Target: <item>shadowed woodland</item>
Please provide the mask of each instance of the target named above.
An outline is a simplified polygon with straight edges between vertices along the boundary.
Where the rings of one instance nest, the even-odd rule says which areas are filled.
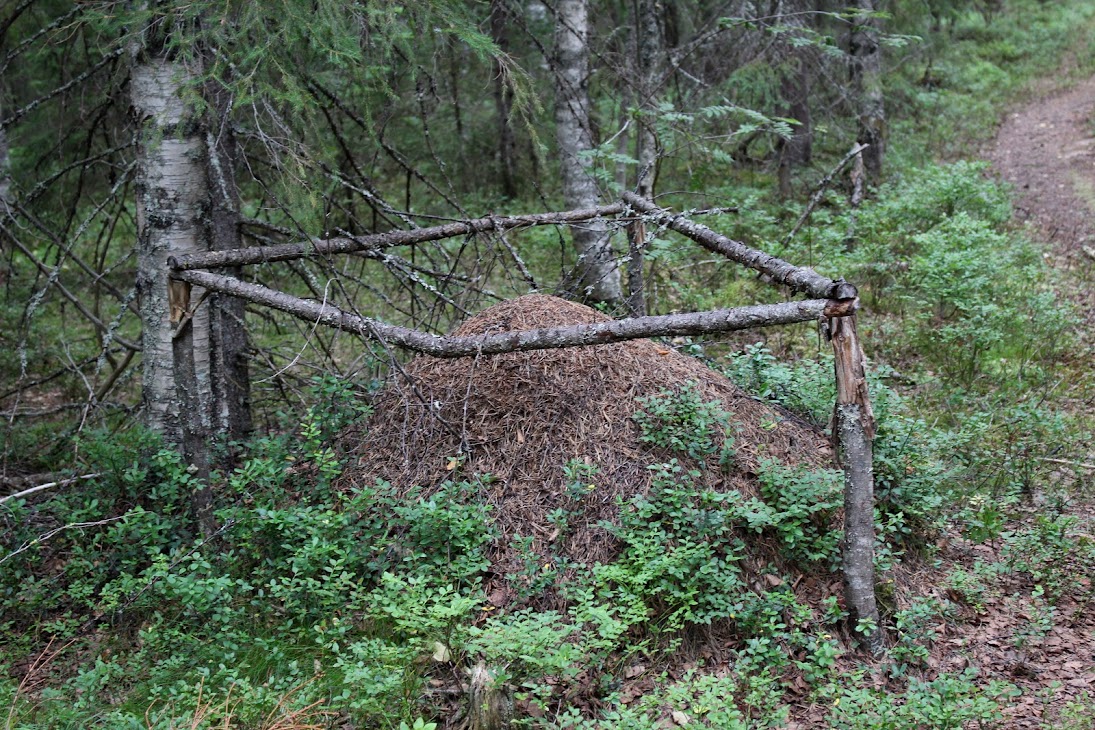
[[[986,0],[483,1],[210,3],[11,0],[0,9],[0,713],[5,728],[393,728],[1092,728],[1095,706],[1093,351],[1095,252],[1083,221],[1091,214],[1095,3]]]

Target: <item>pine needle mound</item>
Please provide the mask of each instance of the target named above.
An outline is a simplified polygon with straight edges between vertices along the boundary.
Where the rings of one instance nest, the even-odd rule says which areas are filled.
[[[642,441],[640,427],[632,417],[640,408],[635,399],[691,384],[707,401],[718,401],[730,417],[729,433],[738,448],[735,469],[720,470],[716,457],[707,457],[699,486],[757,495],[756,469],[759,456],[775,457],[790,465],[831,466],[831,451],[821,435],[754,399],[702,363],[661,344],[645,339],[615,344],[454,359],[416,358],[378,394],[373,414],[364,425],[344,434],[343,448],[355,457],[343,476],[344,489],[383,478],[405,493],[418,485],[425,497],[447,480],[492,476],[481,484],[480,501],[491,506],[491,516],[499,535],[490,556],[496,577],[517,571],[516,556],[511,546],[513,537],[533,538],[534,552],[546,555],[549,542],[554,551],[584,565],[611,560],[619,549],[615,539],[599,522],[617,523],[618,501],[645,492],[652,482],[648,466],[680,456]],[[454,333],[463,336],[599,322],[609,318],[588,307],[551,296],[532,294],[495,305],[462,324]],[[563,467],[572,459],[596,466],[592,489],[580,498],[579,518],[562,537],[547,516],[558,508],[576,509]],[[698,464],[682,457],[681,462],[693,467]]]

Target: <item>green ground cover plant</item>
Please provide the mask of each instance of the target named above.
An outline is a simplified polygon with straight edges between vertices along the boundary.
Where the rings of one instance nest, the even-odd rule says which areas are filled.
[[[524,562],[510,578],[520,607],[500,610],[487,596],[490,546],[502,537],[480,495],[493,476],[459,472],[437,490],[402,493],[381,479],[335,488],[344,466],[334,438],[369,412],[366,394],[381,385],[319,377],[298,410],[287,409],[275,428],[245,444],[223,444],[240,456],[236,467],[214,476],[219,532],[198,536],[189,512],[196,479],[178,455],[138,429],[81,434],[74,467],[101,475],[39,499],[0,504],[0,688],[0,721],[6,730],[65,728],[368,727],[429,730],[452,719],[467,668],[483,662],[524,709],[517,728],[779,728],[806,704],[821,709],[828,727],[866,729],[998,727],[1015,688],[970,669],[932,673],[928,664],[939,623],[962,621],[960,609],[980,613],[999,595],[1002,577],[1023,581],[1022,597],[1037,609],[1012,639],[1017,649],[1043,642],[1066,596],[1090,600],[1095,547],[1086,528],[1062,509],[1092,484],[1079,473],[1062,487],[1053,457],[1090,438],[1089,426],[1057,408],[1061,358],[1073,345],[1074,315],[1055,293],[1040,251],[1012,222],[1008,195],[976,162],[944,162],[988,134],[1000,110],[985,99],[1017,93],[1033,76],[1052,70],[1067,47],[1090,72],[1095,60],[1089,41],[1074,41],[1093,11],[1085,4],[1025,3],[990,20],[971,10],[957,10],[945,20],[949,37],[893,78],[894,118],[889,180],[856,212],[831,190],[805,230],[779,254],[860,284],[876,418],[877,555],[885,626],[894,642],[881,664],[857,663],[839,632],[847,617],[836,599],[806,606],[792,588],[799,573],[838,579],[840,474],[759,459],[756,497],[696,488],[697,462],[731,471],[741,467],[732,417],[685,382],[638,400],[635,424],[644,442],[663,450],[650,491],[619,504],[620,520],[606,527],[621,546],[614,560],[586,566],[535,553],[529,536],[507,536]],[[686,344],[751,394],[820,431],[829,427],[833,404],[831,361],[814,333],[799,330],[742,346]],[[682,249],[665,235],[651,245],[652,283],[665,310],[762,296],[756,282],[705,264],[681,274]],[[760,243],[779,241],[798,211],[773,196],[769,172],[742,168],[721,191],[740,211],[709,218],[711,227]],[[1000,548],[1001,562],[938,567],[951,598],[895,595],[892,579],[905,564],[931,565],[942,535]],[[568,461],[564,506],[547,516],[564,537],[595,488],[597,465]],[[5,431],[4,453],[39,451],[32,464],[53,465],[65,436],[35,428]],[[677,661],[701,639],[719,632],[726,651],[719,661]],[[745,582],[754,540],[773,546],[759,588]],[[1092,699],[1069,703],[1060,727],[1091,728]],[[545,230],[534,233],[533,267],[555,261],[557,240]],[[523,604],[560,587],[561,605],[540,611]],[[1042,513],[1023,521],[1019,510],[1037,493],[1049,501]],[[753,68],[742,76],[759,92],[772,81]],[[696,180],[706,176],[722,159],[695,165]],[[880,666],[889,683],[884,691],[869,682]],[[627,694],[647,673],[657,679],[637,694]],[[17,358],[4,351],[0,367],[14,372]],[[18,324],[10,306],[2,321]]]

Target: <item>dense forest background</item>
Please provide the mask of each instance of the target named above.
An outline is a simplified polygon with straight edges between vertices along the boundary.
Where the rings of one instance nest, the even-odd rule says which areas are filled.
[[[1050,228],[1016,221],[1009,192],[978,159],[1011,106],[1095,74],[1095,3],[1028,0],[848,0],[369,2],[143,3],[10,0],[0,12],[0,496],[0,577],[0,714],[7,727],[254,727],[833,728],[1092,727],[1092,362],[1090,241],[1054,247]],[[431,376],[467,384],[466,371],[436,371],[376,338],[354,336],[216,292],[192,291],[189,310],[172,299],[168,259],[250,247],[355,245],[355,255],[321,254],[218,271],[382,322],[444,335],[488,307],[535,291],[585,303],[614,318],[778,302],[787,295],[656,224],[640,235],[610,215],[391,247],[374,237],[472,219],[594,208],[616,202],[629,190],[737,240],[859,287],[859,324],[875,411],[875,564],[885,655],[858,650],[840,589],[841,482],[826,446],[833,410],[832,357],[812,324],[658,342],[651,354],[604,367],[635,386],[609,395],[632,410],[618,422],[643,450],[627,452],[645,487],[627,492],[613,457],[580,458],[575,435],[543,427],[545,473],[561,475],[550,506],[523,522],[496,501],[504,448],[430,435],[414,453],[447,476],[406,485],[377,465],[401,423],[384,404],[418,397]],[[580,559],[575,544],[594,527],[611,536],[615,549]],[[710,377],[747,392],[734,407]],[[663,370],[657,361],[680,354],[689,364]],[[574,355],[573,383],[589,374]]]

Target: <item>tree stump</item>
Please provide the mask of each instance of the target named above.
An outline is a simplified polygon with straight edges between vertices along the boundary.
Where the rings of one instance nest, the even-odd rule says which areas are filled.
[[[469,730],[503,730],[509,727],[514,713],[514,701],[511,688],[498,682],[495,673],[481,661],[472,668],[469,691]]]

